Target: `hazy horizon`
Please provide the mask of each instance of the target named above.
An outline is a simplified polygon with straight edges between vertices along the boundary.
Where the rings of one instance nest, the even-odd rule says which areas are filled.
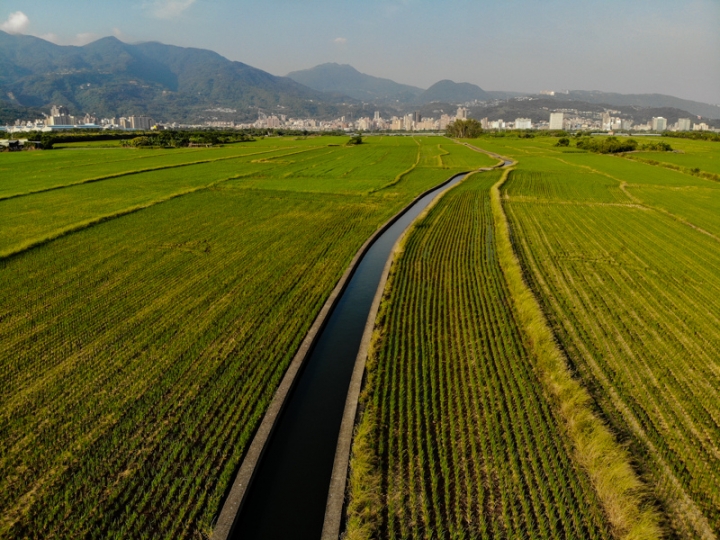
[[[213,0],[160,0],[106,1],[76,0],[71,4],[40,0],[28,5],[0,1],[0,30],[32,35],[63,45],[83,45],[110,34],[126,42],[157,41],[173,45],[210,49],[228,58],[280,75],[330,62],[352,65],[357,71],[426,89],[441,79],[473,83],[485,89],[536,93],[542,90],[593,90],[622,93],[656,93],[720,105],[720,3],[712,0],[691,0],[680,5],[668,0],[590,0],[580,3],[567,0],[552,0],[541,3],[519,0],[501,2],[452,0],[440,3],[423,0],[373,0],[363,3],[273,0],[258,5],[247,1]]]

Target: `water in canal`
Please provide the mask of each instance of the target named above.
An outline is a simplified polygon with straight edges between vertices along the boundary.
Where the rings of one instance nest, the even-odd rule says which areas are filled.
[[[318,540],[321,535],[326,504],[336,447],[348,389],[356,358],[370,309],[385,265],[397,240],[403,232],[440,192],[465,178],[463,174],[452,178],[449,182],[422,197],[375,241],[364,255],[315,342],[268,443],[230,537],[245,540]]]

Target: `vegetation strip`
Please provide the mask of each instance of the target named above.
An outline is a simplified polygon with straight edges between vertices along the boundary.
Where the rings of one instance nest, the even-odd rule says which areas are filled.
[[[369,194],[375,193],[389,188],[399,183],[402,179],[413,171],[417,167],[420,162],[421,154],[421,147],[420,143],[415,140],[415,137],[412,138],[418,146],[416,160],[408,169],[398,174],[394,179],[394,180],[386,184],[375,189],[369,191]]]
[[[672,170],[704,179],[716,182],[720,182],[720,174],[704,171],[698,168],[693,168],[666,162],[645,158],[638,156],[634,153],[626,153],[621,157],[650,165],[663,167]]]
[[[300,370],[308,355],[309,351],[325,323],[330,313],[363,256],[376,239],[396,221],[423,196],[451,181],[454,176],[420,194],[384,224],[369,238],[365,242],[358,251],[326,301],[295,355],[269,406],[244,458],[221,511],[212,535],[212,540],[226,540],[230,535],[234,522],[242,507],[243,501],[265,447]],[[333,481],[337,475],[333,470]],[[340,503],[342,510],[342,499]]]
[[[238,175],[220,180],[213,183],[184,190],[145,203],[132,206],[116,212],[105,214],[73,224],[54,231],[50,234],[41,238],[32,239],[20,245],[4,251],[0,251],[0,262],[37,247],[41,246],[68,235],[111,220],[146,209],[159,204],[167,202],[176,198],[214,187],[221,183],[242,177],[242,175]]]
[[[585,389],[572,378],[563,354],[558,347],[540,306],[524,280],[521,266],[513,250],[508,223],[501,203],[500,188],[507,178],[511,170],[507,170],[501,179],[491,190],[491,201],[497,233],[497,250],[516,309],[538,363],[540,377],[547,391],[556,401],[576,451],[576,457],[588,472],[618,538],[633,539],[652,539],[662,537],[659,515],[646,503],[643,486],[632,468],[629,455],[614,439],[613,435],[592,411],[590,406],[591,398]]]
[[[274,152],[278,150],[276,149],[249,154],[222,157],[213,159],[201,160],[184,163],[159,166],[116,173],[93,178],[84,179],[66,184],[58,185],[39,189],[21,193],[17,193],[4,196],[0,195],[0,201],[2,201],[63,189],[80,185],[92,183],[128,176],[145,173],[211,163],[222,161],[241,159],[245,157]],[[316,149],[316,146],[305,150],[291,153],[295,154]]]

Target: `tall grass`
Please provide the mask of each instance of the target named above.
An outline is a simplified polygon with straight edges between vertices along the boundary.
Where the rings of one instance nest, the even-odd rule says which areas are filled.
[[[537,363],[537,369],[540,379],[557,406],[574,446],[577,461],[584,467],[591,479],[615,533],[618,538],[630,540],[649,540],[663,537],[659,516],[647,501],[644,487],[632,467],[630,457],[599,418],[592,412],[589,393],[572,377],[563,354],[558,347],[539,304],[524,281],[521,266],[513,250],[508,223],[501,203],[500,189],[512,169],[508,169],[491,191],[491,202],[496,231],[497,252],[519,319]]]

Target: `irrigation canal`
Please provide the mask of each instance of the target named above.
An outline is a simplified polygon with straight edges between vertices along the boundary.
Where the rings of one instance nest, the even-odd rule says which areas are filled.
[[[371,306],[387,261],[397,240],[418,215],[445,189],[461,181],[467,175],[461,174],[420,198],[398,219],[379,236],[361,259],[315,342],[290,394],[265,449],[231,532],[230,538],[247,540],[262,539],[318,540],[321,535],[335,453],[350,380]]]

